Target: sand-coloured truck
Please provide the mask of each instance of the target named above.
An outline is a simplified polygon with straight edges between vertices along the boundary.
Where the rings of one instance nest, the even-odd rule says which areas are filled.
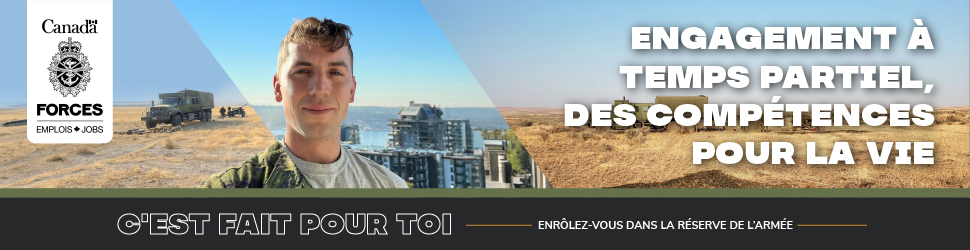
[[[173,126],[180,126],[183,122],[188,121],[197,120],[203,122],[211,121],[211,116],[214,105],[213,93],[186,89],[175,93],[160,93],[158,98],[140,120],[145,121],[147,128],[153,128],[160,124],[170,124]]]
[[[702,110],[704,105],[709,103],[707,97],[703,95],[696,96],[657,96],[653,105],[660,104],[666,105],[672,111],[676,110],[680,105],[690,104],[695,106]],[[696,125],[684,127],[671,120],[663,129],[667,131],[672,131],[679,130],[682,132],[687,132],[696,131],[705,128],[702,122],[700,122]],[[686,112],[685,117],[690,118],[691,114]]]
[[[674,122],[672,122],[664,126],[657,126],[649,122],[647,116],[647,112],[649,108],[657,104],[664,104],[672,110],[674,110],[681,105],[687,104],[691,104],[701,108],[708,103],[708,97],[701,95],[696,96],[657,96],[654,103],[634,103],[624,97],[622,100],[615,100],[612,106],[614,108],[621,104],[628,104],[634,107],[633,113],[636,118],[636,122],[630,126],[623,126],[613,123],[611,128],[615,130],[621,130],[635,128],[646,127],[657,130],[667,130],[673,128],[695,131],[702,129],[712,129],[707,128],[702,125],[698,125],[682,128]],[[616,114],[612,113],[611,118],[619,118]],[[591,126],[591,121],[586,124]]]

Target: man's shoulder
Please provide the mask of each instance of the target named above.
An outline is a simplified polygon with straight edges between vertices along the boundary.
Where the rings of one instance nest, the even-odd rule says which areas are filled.
[[[206,188],[252,188],[275,187],[286,187],[300,184],[300,176],[292,162],[288,160],[279,142],[275,142],[262,152],[236,166],[230,167],[222,172],[213,174],[202,183],[199,187]],[[274,171],[279,172],[292,172],[290,173],[279,173],[272,176],[277,176],[283,178],[280,180],[268,179]]]
[[[353,162],[365,172],[370,173],[381,182],[382,186],[389,188],[408,188],[407,182],[395,173],[386,167],[377,163],[366,157],[360,155],[349,149],[343,148],[344,152],[349,152]]]

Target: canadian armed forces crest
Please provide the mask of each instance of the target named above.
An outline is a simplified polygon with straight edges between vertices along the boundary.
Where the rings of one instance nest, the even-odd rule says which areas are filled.
[[[76,97],[81,91],[85,91],[87,86],[91,79],[90,72],[93,68],[89,64],[88,59],[81,51],[81,45],[79,41],[74,41],[69,37],[67,41],[60,42],[58,46],[58,52],[53,56],[52,61],[48,69],[50,73],[49,79],[53,86],[54,90],[60,92],[65,98],[69,95]]]

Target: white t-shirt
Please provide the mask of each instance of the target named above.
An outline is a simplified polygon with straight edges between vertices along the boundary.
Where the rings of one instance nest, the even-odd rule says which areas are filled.
[[[300,172],[304,175],[311,186],[315,188],[408,188],[407,183],[403,179],[387,168],[355,153],[341,146],[340,154],[338,158],[335,162],[328,164],[324,164],[308,162],[295,156],[283,142],[283,148]]]

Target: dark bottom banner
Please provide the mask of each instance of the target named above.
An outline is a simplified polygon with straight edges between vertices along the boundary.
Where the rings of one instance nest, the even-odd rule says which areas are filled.
[[[781,248],[812,246],[830,248],[920,247],[937,246],[965,247],[970,199],[962,198],[2,198],[0,202],[0,241],[9,246],[61,247],[76,248],[99,247],[230,247],[236,249],[266,247],[314,248],[385,247],[438,249],[552,247],[638,248],[671,247],[693,249],[703,247],[734,248],[764,247]]]

